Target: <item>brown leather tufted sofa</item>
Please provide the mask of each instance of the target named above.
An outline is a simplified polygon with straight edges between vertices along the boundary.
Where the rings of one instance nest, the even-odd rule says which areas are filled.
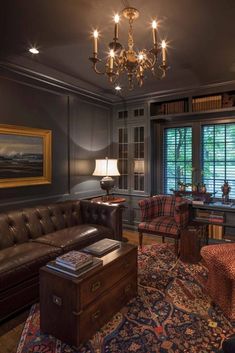
[[[85,200],[79,201],[66,201],[43,206],[29,208],[0,214],[0,321],[22,308],[27,306],[36,301],[38,297],[39,283],[39,268],[55,257],[72,249],[79,249],[105,237],[122,240],[120,217],[120,207],[95,203]]]

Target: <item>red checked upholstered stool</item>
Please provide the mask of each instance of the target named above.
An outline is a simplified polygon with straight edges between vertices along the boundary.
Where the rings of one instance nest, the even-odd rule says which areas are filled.
[[[235,320],[235,243],[224,243],[220,244],[204,246],[201,250],[201,255],[204,260],[209,271],[208,275],[207,288],[208,292],[212,299],[214,303],[218,304],[228,318]]]
[[[163,243],[165,237],[173,238],[175,241],[175,251],[178,255],[178,244],[180,237],[180,233],[183,228],[187,226],[189,219],[189,206],[187,201],[180,197],[173,196],[167,195],[157,195],[139,201],[139,205],[141,212],[141,222],[138,226],[139,238],[139,244],[141,248],[142,246],[143,233],[162,236]]]

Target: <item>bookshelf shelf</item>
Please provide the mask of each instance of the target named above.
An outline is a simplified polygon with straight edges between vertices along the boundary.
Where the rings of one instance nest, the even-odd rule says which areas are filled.
[[[218,93],[216,94],[195,96],[179,99],[167,101],[158,102],[154,102],[150,103],[150,114],[151,118],[155,118],[159,119],[169,117],[186,116],[190,116],[202,114],[208,114],[220,112],[235,112],[235,91],[230,91],[228,92]]]
[[[222,231],[220,236],[222,237],[216,238],[224,241],[228,240],[229,241],[235,241],[235,220],[234,222],[235,205],[225,205],[217,201],[216,204],[211,203],[207,204],[199,205],[191,205],[192,209],[192,221],[199,223],[208,224],[206,225],[221,227]],[[233,232],[229,234],[228,229],[229,229]]]

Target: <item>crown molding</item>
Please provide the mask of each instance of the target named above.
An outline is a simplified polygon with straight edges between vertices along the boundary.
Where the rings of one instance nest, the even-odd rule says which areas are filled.
[[[108,98],[103,95],[95,93],[91,91],[77,86],[73,84],[67,82],[39,72],[10,62],[4,61],[0,61],[0,68],[7,72],[19,75],[19,76],[23,77],[27,80],[31,80],[47,87],[48,88],[52,88],[62,90],[63,92],[75,94],[81,97],[90,99],[98,103],[102,103],[107,105],[111,105],[115,102]]]
[[[34,70],[6,61],[0,61],[0,68],[7,72],[19,75],[27,80],[31,80],[35,83],[36,82],[41,85],[48,88],[53,88],[67,93],[71,93],[83,98],[88,99],[99,104],[101,103],[115,108],[125,102],[125,104],[139,104],[150,103],[153,101],[160,101],[165,99],[169,99],[182,96],[190,96],[211,93],[217,93],[218,89],[222,91],[231,90],[235,90],[235,80],[214,83],[198,86],[190,86],[182,88],[158,91],[129,97],[122,96],[121,94],[113,99],[106,97],[102,94],[96,93],[89,90],[56,78],[50,75],[44,74]]]
[[[235,79],[230,81],[220,82],[214,83],[198,86],[191,86],[178,89],[162,90],[162,91],[146,93],[147,94],[138,95],[130,97],[120,97],[120,100],[113,102],[114,107],[115,106],[122,104],[124,100],[126,104],[133,104],[138,103],[138,104],[155,101],[160,101],[163,99],[169,99],[176,96],[183,96],[198,95],[206,93],[217,93],[219,88],[222,91],[231,90],[235,90]]]

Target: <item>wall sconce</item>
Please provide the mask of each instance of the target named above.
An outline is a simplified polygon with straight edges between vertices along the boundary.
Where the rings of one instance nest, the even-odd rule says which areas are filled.
[[[114,182],[115,182],[112,176],[119,176],[120,174],[118,170],[117,163],[117,159],[108,159],[108,157],[104,158],[106,159],[96,159],[96,163],[94,172],[93,173],[94,176],[103,176],[103,177],[100,182],[101,189],[105,190],[107,194],[106,196],[106,200],[109,200],[109,195],[110,191],[114,186]]]
[[[134,163],[134,173],[143,174],[144,174],[144,160],[135,160]]]

